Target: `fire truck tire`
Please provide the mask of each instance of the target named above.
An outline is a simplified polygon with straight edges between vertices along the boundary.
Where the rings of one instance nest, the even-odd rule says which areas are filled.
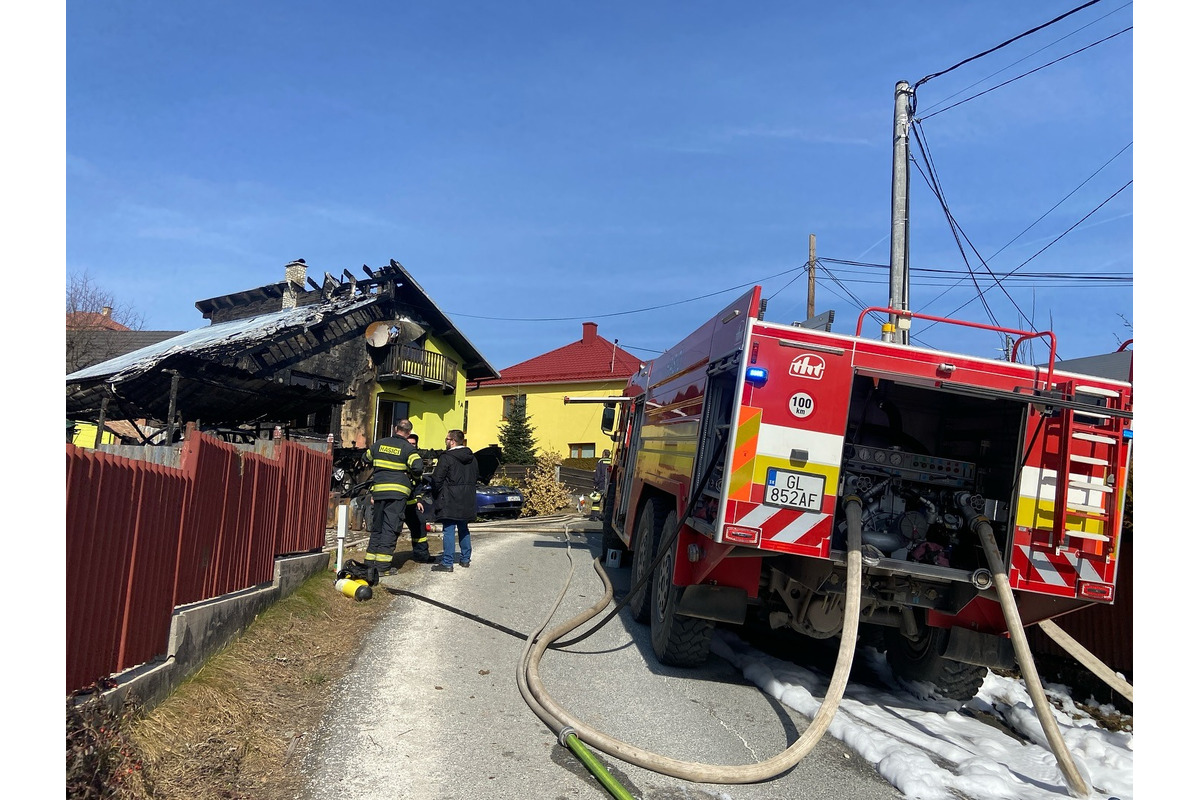
[[[703,664],[707,659],[710,651],[711,639],[715,625],[713,621],[677,615],[677,605],[684,588],[673,585],[672,578],[678,539],[671,546],[671,550],[660,563],[651,582],[653,595],[650,611],[651,643],[660,663],[670,666],[691,667]],[[677,522],[676,511],[671,511],[665,519],[663,530],[672,532]]]
[[[666,502],[662,498],[652,497],[642,507],[635,532],[631,573],[631,586],[636,586],[643,578],[649,574],[668,509]],[[650,620],[652,580],[646,580],[639,590],[631,594],[628,605],[635,621],[646,625]]]
[[[950,632],[945,628],[926,627],[919,641],[914,643],[890,628],[885,635],[887,647],[886,658],[894,673],[907,680],[932,683],[944,698],[965,702],[974,698],[983,684],[987,674],[987,667],[963,663],[942,657],[938,654]]]

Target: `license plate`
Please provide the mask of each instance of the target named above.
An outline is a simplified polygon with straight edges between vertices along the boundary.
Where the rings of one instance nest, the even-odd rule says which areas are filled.
[[[825,476],[768,468],[763,502],[768,505],[812,511],[820,511],[824,495]]]
[[[508,502],[517,502],[521,500],[521,497],[517,495],[510,495],[506,498]]]

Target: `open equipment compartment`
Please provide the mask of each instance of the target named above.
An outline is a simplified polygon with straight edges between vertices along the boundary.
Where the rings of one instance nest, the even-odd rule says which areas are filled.
[[[845,438],[839,497],[856,494],[863,499],[863,541],[869,563],[882,569],[924,565],[917,572],[929,578],[969,582],[974,571],[988,567],[977,538],[969,530],[956,497],[965,492],[971,496],[971,507],[989,518],[1002,552],[1008,552],[1028,407],[1027,401],[965,395],[945,388],[903,383],[899,380],[856,374],[853,381]],[[832,549],[844,553],[846,542],[844,513],[839,503]]]

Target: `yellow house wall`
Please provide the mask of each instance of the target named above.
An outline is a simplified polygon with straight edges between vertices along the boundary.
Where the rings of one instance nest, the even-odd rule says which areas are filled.
[[[392,382],[378,383],[374,385],[370,426],[372,437],[375,429],[379,399],[409,402],[409,418],[413,423],[414,432],[418,435],[420,449],[443,449],[445,434],[452,429],[462,429],[465,409],[467,379],[461,367],[463,359],[454,349],[430,336],[424,344],[424,349],[444,356],[460,364],[454,394],[445,394],[439,389],[424,389],[417,385],[402,385]]]
[[[90,448],[94,448],[97,429],[96,424],[80,421],[76,421],[72,444],[79,447]],[[106,430],[102,435],[101,440],[101,444],[114,444],[118,442],[117,436]]]
[[[538,452],[554,452],[565,458],[569,456],[571,443],[594,443],[596,456],[600,456],[604,449],[612,449],[612,440],[600,431],[602,403],[564,404],[563,396],[586,397],[620,396],[627,382],[623,379],[619,381],[576,383],[542,384],[530,386],[494,386],[472,389],[467,395],[469,405],[467,439],[473,450],[499,443],[499,429],[502,424],[503,396],[525,393],[527,400],[526,408]]]

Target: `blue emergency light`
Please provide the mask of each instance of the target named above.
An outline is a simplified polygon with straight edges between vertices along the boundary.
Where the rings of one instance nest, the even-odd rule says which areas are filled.
[[[768,376],[768,372],[766,368],[757,366],[747,367],[745,377],[746,381],[757,387],[762,386],[766,381]]]

